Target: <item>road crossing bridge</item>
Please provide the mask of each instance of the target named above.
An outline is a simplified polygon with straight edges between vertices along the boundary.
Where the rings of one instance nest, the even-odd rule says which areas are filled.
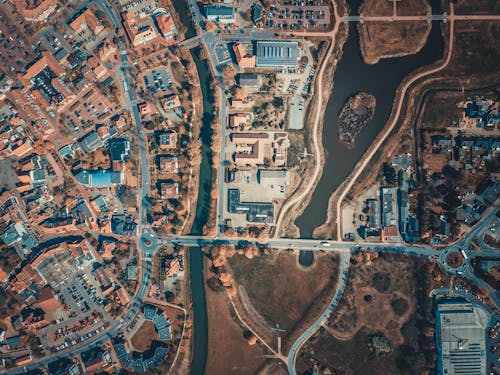
[[[359,15],[348,15],[343,17],[344,21],[344,23],[363,23],[363,15],[362,13]]]
[[[433,14],[429,13],[427,14],[427,18],[428,22],[431,22],[436,21],[446,23],[447,21],[447,13],[445,12],[442,14]]]

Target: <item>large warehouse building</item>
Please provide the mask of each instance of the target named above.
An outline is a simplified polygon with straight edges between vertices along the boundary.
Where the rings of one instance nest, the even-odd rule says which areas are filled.
[[[294,68],[298,67],[298,62],[300,58],[301,54],[297,41],[257,41],[256,48],[256,53],[257,57],[256,66],[260,68]]]
[[[475,375],[486,374],[486,329],[489,319],[488,313],[482,308],[476,305],[469,303],[460,303],[447,301],[438,305],[437,310],[436,322],[438,358],[438,374],[443,375],[451,375],[455,374],[468,375]]]

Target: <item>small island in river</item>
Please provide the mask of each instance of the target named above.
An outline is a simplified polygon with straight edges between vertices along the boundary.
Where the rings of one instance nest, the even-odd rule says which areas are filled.
[[[355,141],[355,138],[360,131],[373,116],[375,112],[376,102],[375,96],[362,92],[348,98],[341,111],[338,119],[339,135],[340,141],[348,145],[353,145]]]

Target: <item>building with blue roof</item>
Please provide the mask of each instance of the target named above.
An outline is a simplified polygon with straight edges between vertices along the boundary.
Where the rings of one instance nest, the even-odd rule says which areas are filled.
[[[120,184],[124,184],[124,177],[122,171],[103,170],[92,171],[84,170],[80,170],[75,176],[76,180],[83,185],[90,187],[99,188],[111,187]]]
[[[98,170],[100,171],[94,171],[90,172],[89,185],[91,187],[101,188],[102,187],[110,187],[119,184],[123,184],[123,173],[120,171]]]
[[[5,244],[9,246],[21,240],[21,236],[16,230],[13,224],[1,235],[1,238]]]

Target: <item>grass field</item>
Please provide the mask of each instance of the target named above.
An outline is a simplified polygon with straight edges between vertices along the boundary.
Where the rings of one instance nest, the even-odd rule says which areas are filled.
[[[144,322],[131,339],[131,343],[137,351],[142,352],[148,350],[152,342],[157,339],[157,334],[153,322],[149,321],[144,321]]]
[[[362,48],[362,52],[365,62],[372,64],[378,62],[380,58],[405,55],[417,53],[425,43],[431,26],[425,22],[392,23],[384,22],[368,22],[359,26]]]
[[[351,267],[349,279],[341,301],[326,328],[306,344],[299,354],[298,364],[298,373],[302,373],[316,365],[322,365],[339,374],[414,374],[433,373],[436,358],[434,335],[434,316],[432,299],[428,297],[430,289],[449,285],[449,280],[443,278],[438,282],[433,280],[433,274],[441,272],[436,264],[422,260],[404,257],[382,256],[369,263],[356,260]],[[377,353],[373,346],[374,338],[386,338],[390,351]]]
[[[500,12],[500,3],[496,0],[477,0],[473,1],[467,0],[457,0],[455,7],[455,13],[460,14],[492,14]]]
[[[367,22],[358,26],[360,33],[363,57],[367,63],[371,64],[375,63],[381,58],[415,53],[424,45],[431,27],[426,21],[415,21],[413,22]],[[385,0],[365,0],[361,8],[361,12],[366,16],[393,16],[393,2]],[[430,11],[430,7],[426,0],[416,0],[412,1],[397,1],[397,15],[423,15]]]
[[[268,322],[272,326],[278,325],[286,331],[285,338],[291,335],[299,326],[302,320],[312,316],[316,317],[322,311],[327,300],[333,295],[338,275],[338,257],[331,255],[316,255],[316,264],[305,270],[297,268],[297,254],[281,252],[277,255],[260,256],[249,260],[243,256],[236,255],[229,259],[229,263],[237,283],[244,287],[252,305]]]
[[[425,102],[425,109],[422,114],[421,119],[421,128],[432,130],[438,130],[450,127],[457,126],[459,120],[461,116],[462,110],[457,107],[457,103],[464,99],[462,93],[453,93],[433,92],[426,97]]]
[[[365,329],[361,329],[350,341],[344,341],[338,340],[331,336],[328,332],[324,331],[314,340],[314,345],[315,351],[312,357],[316,361],[330,368],[335,368],[336,373],[348,375],[367,374],[373,375],[420,374],[415,370],[424,360],[424,354],[416,351],[411,345],[405,345],[397,348],[391,353],[377,356],[376,354],[371,352],[367,344],[370,338],[371,333]],[[311,356],[308,354],[298,360],[297,373],[303,373],[309,368],[303,364]]]
[[[208,334],[209,336],[208,355],[205,373],[207,375],[230,374],[254,374],[258,373],[259,369],[265,365],[264,353],[259,345],[249,346],[243,335],[243,329],[232,319],[230,308],[230,304],[225,294],[215,292],[209,288],[205,288],[208,312],[209,330]]]

